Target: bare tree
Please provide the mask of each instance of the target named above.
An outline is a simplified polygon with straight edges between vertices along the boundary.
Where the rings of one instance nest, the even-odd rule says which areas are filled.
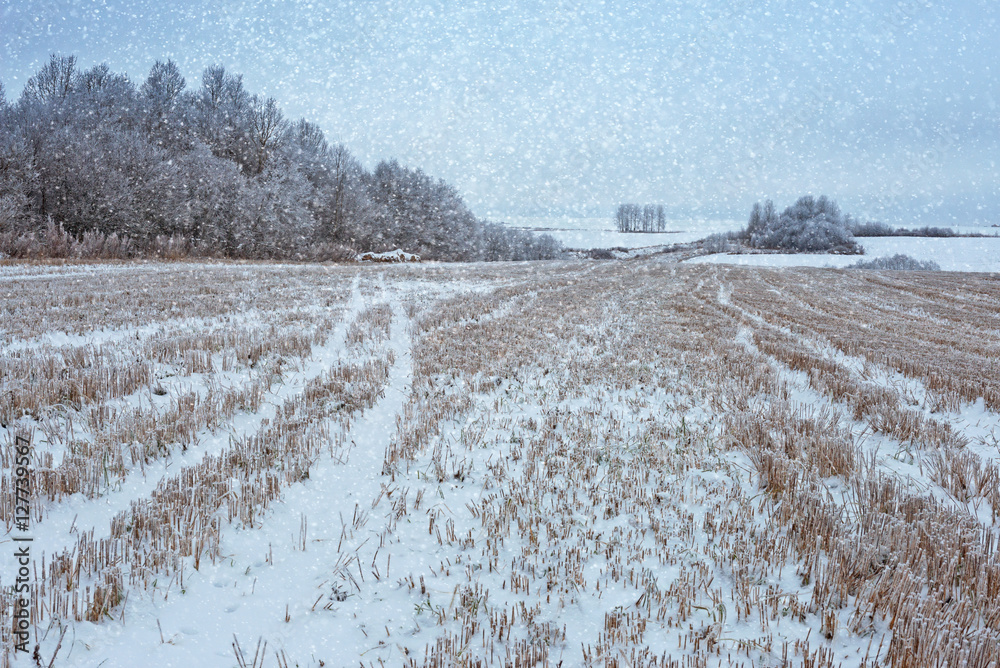
[[[331,182],[329,231],[332,238],[338,238],[352,243],[360,239],[362,229],[368,222],[370,211],[366,190],[362,181],[364,172],[361,165],[343,144],[338,144],[329,151],[329,170]]]
[[[187,130],[182,111],[178,108],[185,85],[185,80],[176,64],[171,59],[165,62],[156,61],[139,91],[144,107],[144,122],[146,130],[153,138],[157,145],[175,151],[188,148],[185,141]]]
[[[260,174],[266,166],[272,154],[280,145],[288,126],[274,98],[263,100],[253,95],[249,108],[248,119],[248,137],[253,153],[252,157],[251,174]]]
[[[664,232],[666,227],[665,211],[663,205],[654,205],[622,204],[617,209],[615,219],[619,232]]]
[[[250,160],[246,125],[250,97],[243,85],[241,75],[228,74],[223,66],[213,65],[203,71],[201,95],[197,97],[192,111],[193,119],[199,135],[216,156],[232,161],[245,171]]]
[[[202,88],[204,100],[210,107],[215,108],[219,107],[224,99],[227,82],[225,67],[218,65],[213,65],[208,67],[203,71],[202,80]]]
[[[26,99],[37,101],[60,101],[66,98],[72,89],[76,68],[76,56],[60,56],[56,54],[52,54],[48,63],[27,81],[23,94]]]
[[[79,75],[74,96],[80,98],[74,103],[80,107],[75,122],[94,128],[107,123],[130,129],[137,126],[136,93],[134,86],[127,76],[113,72],[106,64],[99,64]]]
[[[139,91],[146,99],[152,101],[157,107],[164,108],[174,104],[186,85],[185,79],[174,61],[168,60],[167,62],[155,61],[146,80]]]

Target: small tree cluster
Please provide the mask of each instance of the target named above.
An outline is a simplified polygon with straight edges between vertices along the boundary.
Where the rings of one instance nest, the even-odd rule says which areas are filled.
[[[370,173],[341,145],[330,145],[319,128],[306,120],[287,120],[275,100],[250,93],[239,76],[218,65],[205,68],[200,89],[190,91],[175,62],[156,62],[140,86],[102,64],[81,72],[74,57],[53,56],[27,83],[19,99],[10,103],[0,89],[0,254],[27,256],[90,256],[151,254],[165,245],[197,254],[250,258],[336,259],[351,251],[383,251],[401,247],[431,260],[534,259],[558,253],[556,243],[478,221],[452,186],[392,161],[382,162]]]
[[[842,214],[836,203],[825,196],[818,197],[804,196],[788,207],[779,216],[771,200],[754,204],[747,226],[739,236],[753,248],[811,252],[860,253],[860,248],[855,241],[851,232],[852,219]]]
[[[616,213],[616,224],[619,232],[664,232],[666,228],[666,219],[663,205],[620,204]]]

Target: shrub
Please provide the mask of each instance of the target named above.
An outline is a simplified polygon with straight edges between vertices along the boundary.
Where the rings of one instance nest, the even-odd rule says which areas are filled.
[[[878,222],[869,222],[861,223],[850,219],[848,227],[856,237],[882,237],[893,236],[916,237],[939,237],[948,238],[962,236],[977,237],[986,236],[980,233],[960,234],[950,228],[944,227],[926,226],[912,229],[904,228],[894,228],[884,223]]]
[[[911,231],[904,229],[900,229],[899,234],[907,236],[934,237],[955,237],[959,235],[956,232],[950,228],[935,227],[929,226],[925,226]]]
[[[865,223],[855,222],[851,227],[852,234],[856,237],[872,237],[895,236],[897,232],[896,229],[884,223],[875,221],[863,222]]]
[[[727,232],[725,233],[718,233],[710,235],[704,239],[702,243],[704,250],[710,253],[720,253],[733,252],[739,250],[739,246],[740,232]]]
[[[941,271],[940,266],[936,263],[932,261],[921,261],[904,254],[897,254],[891,257],[886,256],[864,261],[858,261],[847,268],[863,269],[886,270],[931,271]]]

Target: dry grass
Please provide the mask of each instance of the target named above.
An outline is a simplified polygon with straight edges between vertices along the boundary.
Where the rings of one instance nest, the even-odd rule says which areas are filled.
[[[981,399],[990,420],[1000,411],[1000,283],[992,277],[693,267],[647,263],[527,265],[517,280],[498,268],[471,267],[457,287],[449,270],[433,266],[360,269],[367,303],[341,329],[347,359],[306,378],[255,429],[164,480],[113,520],[106,534],[86,532],[71,549],[47,558],[33,583],[35,624],[121,616],[130,591],[170,595],[190,569],[219,558],[220,535],[233,525],[256,528],[283,490],[307,477],[317,457],[340,457],[351,421],[381,399],[396,359],[389,342],[395,319],[410,318],[413,378],[381,468],[382,491],[370,509],[385,525],[364,529],[386,546],[405,523],[421,528],[408,549],[435,556],[423,571],[392,565],[393,579],[412,600],[422,633],[390,636],[412,666],[558,665],[568,655],[589,666],[836,665],[995,665],[1000,659],[1000,555],[995,530],[1000,497],[996,460],[957,427],[950,412]],[[82,276],[79,294],[66,294],[66,277],[14,280],[35,303],[17,301],[11,335],[31,339],[45,332],[160,326],[100,344],[12,347],[1,354],[5,422],[34,425],[52,451],[38,456],[33,514],[40,521],[72,492],[92,497],[243,414],[260,413],[273,388],[303,369],[315,347],[328,345],[350,291],[346,268],[205,266],[209,280],[185,267]],[[928,484],[915,487],[868,447],[868,437],[912,453]],[[346,551],[330,566],[339,585],[360,595],[372,585]],[[420,297],[400,300],[377,287],[405,284]],[[381,561],[367,566],[377,583],[388,579],[389,563]],[[171,318],[200,318],[194,333],[174,329]],[[0,495],[11,497],[7,438]],[[164,384],[163,369],[193,385]],[[573,628],[582,609],[594,628]],[[363,512],[351,522],[357,531],[369,520]],[[847,661],[836,649],[858,647]],[[94,296],[113,292],[108,308]]]
[[[380,395],[393,359],[392,351],[383,349],[374,359],[338,365],[308,382],[302,393],[293,396],[279,406],[275,418],[255,433],[234,440],[222,454],[206,456],[201,462],[161,481],[150,497],[133,501],[130,509],[113,518],[109,536],[99,539],[91,532],[80,535],[75,546],[44,561],[31,591],[37,604],[34,620],[39,623],[53,619],[98,620],[110,614],[121,601],[127,588],[164,590],[167,597],[172,586],[183,588],[184,567],[199,569],[202,559],[217,560],[221,526],[236,523],[251,529],[284,487],[308,477],[310,466],[322,452],[332,453],[343,446],[342,437],[353,415],[371,406]],[[58,495],[51,487],[53,478],[65,486],[67,478],[43,475],[37,476],[40,492],[58,500]],[[70,457],[65,464],[66,470],[87,460]],[[194,399],[187,413],[205,415]],[[176,429],[179,418],[166,421]]]
[[[657,266],[645,266],[640,280],[622,290],[628,274],[577,282],[553,279],[522,303],[515,292],[453,300],[421,315],[414,395],[385,468],[395,476],[427,458],[439,481],[459,476],[482,442],[443,448],[437,435],[474,408],[474,394],[490,394],[497,421],[513,434],[510,445],[495,441],[486,447],[503,455],[477,482],[490,491],[479,506],[469,508],[474,528],[465,538],[455,519],[443,530],[433,514],[428,527],[437,543],[484,555],[488,570],[510,575],[487,590],[494,607],[489,620],[514,616],[497,591],[540,602],[526,609],[512,639],[510,623],[494,623],[476,639],[474,634],[487,620],[456,611],[454,620],[441,619],[441,633],[421,665],[454,665],[460,655],[472,665],[517,664],[518,655],[548,666],[565,636],[539,640],[529,630],[558,595],[559,607],[578,605],[584,592],[604,587],[635,590],[635,607],[605,613],[605,629],[581,649],[587,665],[741,665],[735,656],[779,655],[800,665],[838,665],[829,642],[840,635],[876,640],[856,662],[896,665],[987,665],[998,659],[1000,609],[992,599],[998,566],[994,536],[976,521],[866,464],[851,425],[855,419],[898,443],[937,453],[932,478],[961,502],[992,503],[996,497],[994,468],[963,449],[968,441],[945,423],[910,406],[901,392],[887,388],[800,342],[802,337],[852,353],[866,352],[887,371],[902,371],[892,346],[877,353],[840,320],[838,336],[825,338],[830,323],[812,310],[780,324],[743,315],[770,295],[751,270],[720,277],[705,269],[687,269],[679,278]],[[767,497],[748,504],[740,490],[669,479],[702,468],[729,449],[745,452]],[[674,393],[674,411],[708,403],[716,412],[709,421],[678,428],[675,415],[649,416],[645,435],[621,435],[620,394],[636,387],[640,391],[624,403],[643,415],[658,387]],[[925,384],[937,411],[976,399],[967,389],[962,358],[979,350],[986,331],[963,331],[971,344],[937,363],[938,382]],[[709,534],[709,550],[687,542],[699,555],[697,570],[683,568],[667,589],[652,584],[648,560],[677,566],[676,540],[700,533]],[[936,347],[953,336],[911,317],[905,330],[897,313],[895,335]],[[805,372],[808,384],[829,403],[803,405],[793,401],[783,370]],[[813,643],[780,641],[775,632],[782,617],[816,625]],[[539,386],[551,391],[538,407],[542,418],[521,423],[504,419],[504,393],[518,409],[539,398]],[[758,638],[723,639],[722,610],[761,629]],[[651,625],[678,629],[675,651],[653,652],[645,639]],[[815,272],[809,282],[816,292],[839,295],[844,274]],[[587,526],[622,516],[645,531],[624,530],[605,537]],[[491,561],[515,536],[524,540],[522,555],[507,566]],[[587,576],[584,564],[599,551],[607,564],[604,584]],[[739,286],[743,309],[718,302],[719,284]],[[795,572],[797,592],[782,591],[773,584],[785,569]],[[728,600],[709,584],[721,572],[734,583]],[[592,406],[584,416],[557,407],[586,396]],[[832,477],[849,491],[836,502],[826,487]],[[708,505],[703,522],[692,522],[691,508]],[[998,319],[985,314],[972,321],[993,329]],[[962,277],[981,291],[993,285],[976,277]],[[479,574],[459,587],[485,586]],[[915,367],[907,367],[918,382],[929,379]],[[710,436],[719,429],[725,439],[722,447]],[[756,520],[761,513],[772,519],[765,529]],[[750,327],[751,346],[738,334]],[[537,384],[519,395],[509,389]]]

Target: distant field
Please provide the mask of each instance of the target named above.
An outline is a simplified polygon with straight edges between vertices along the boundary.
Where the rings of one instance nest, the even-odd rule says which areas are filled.
[[[696,241],[714,233],[739,229],[746,221],[684,220],[668,220],[667,231],[663,233],[618,233],[614,218],[574,218],[564,217],[540,218],[525,217],[509,219],[507,225],[543,232],[552,236],[568,248],[575,249],[612,248],[616,247],[635,248]]]
[[[857,239],[865,249],[865,260],[902,253],[922,261],[933,260],[945,271],[972,272],[1000,272],[1000,238],[930,238],[908,237],[877,237]],[[845,267],[858,261],[858,256],[841,256],[826,254],[796,254],[740,255],[717,254],[693,259],[689,262],[739,265],[744,266],[794,267],[810,266],[819,267]]]
[[[697,241],[710,235],[743,229],[746,220],[670,220],[665,233],[619,233],[613,218],[521,217],[507,220],[508,225],[524,229],[541,231],[554,237],[568,249],[615,248],[639,248]],[[860,238],[859,242],[871,257],[904,253],[920,259],[934,259],[947,271],[1000,271],[1000,239],[895,237],[891,238]],[[824,266],[841,267],[857,260],[823,255],[798,255],[775,256],[768,259],[758,256],[714,256],[710,259],[696,260],[756,266]],[[979,234],[992,235],[1000,231],[999,227],[943,226],[961,234]]]
[[[0,268],[3,344],[0,354],[0,509],[7,536],[0,554],[0,625],[4,662],[10,664],[15,556],[15,436],[32,440],[30,612],[41,665],[72,666],[778,666],[991,666],[1000,660],[1000,279],[996,275],[753,268],[632,261],[374,267],[206,264],[166,264]]]

